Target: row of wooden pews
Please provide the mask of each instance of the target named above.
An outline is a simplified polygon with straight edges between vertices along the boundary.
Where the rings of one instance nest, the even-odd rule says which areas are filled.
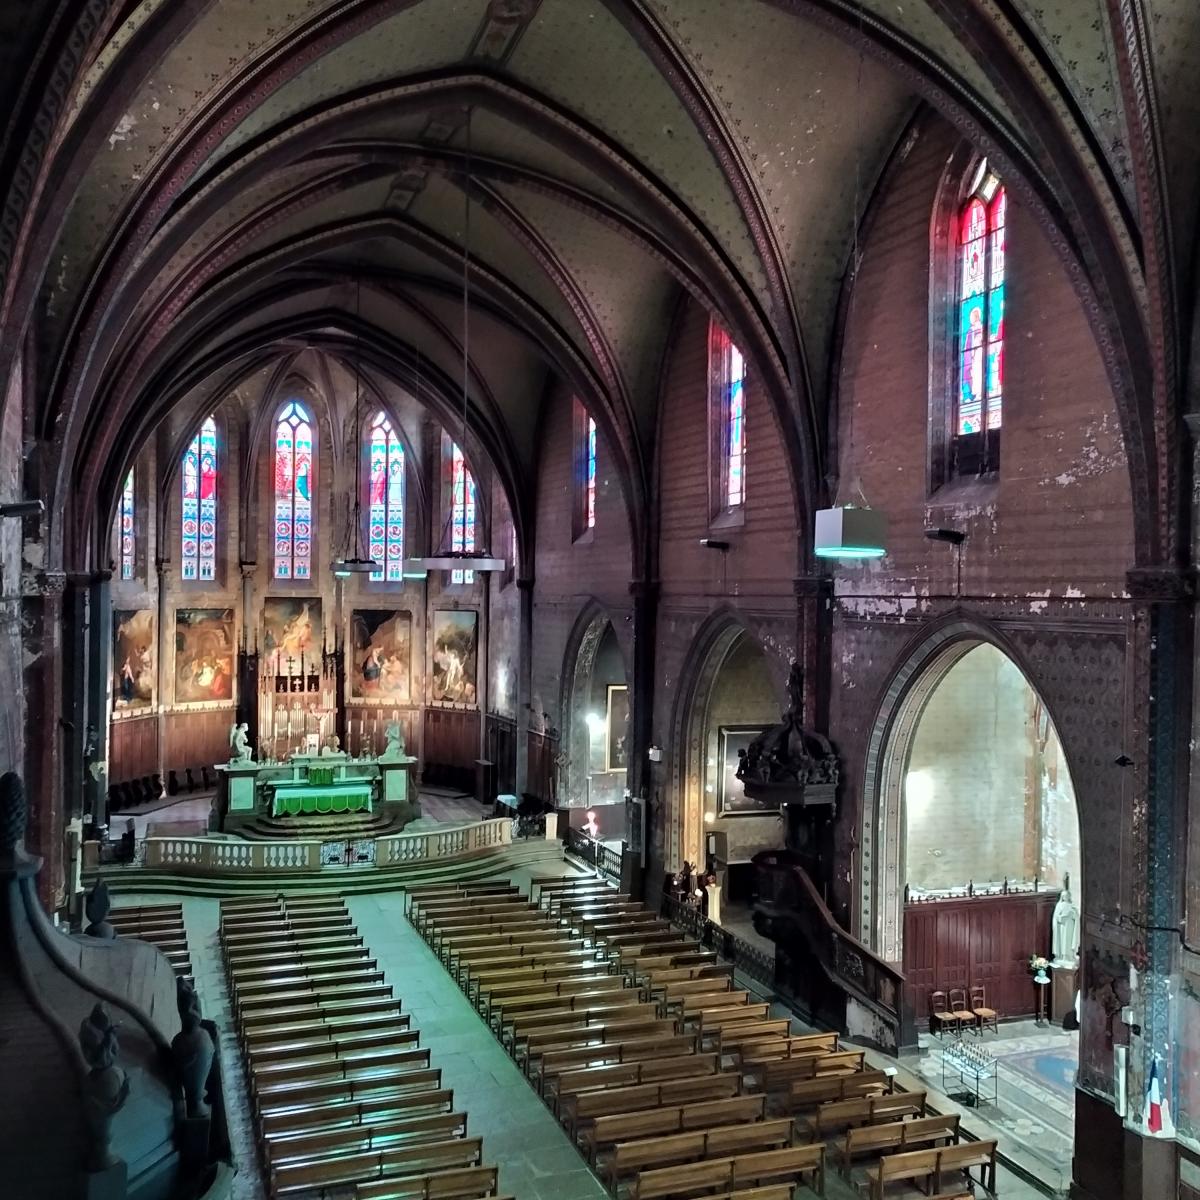
[[[120,936],[145,941],[155,945],[168,959],[177,975],[189,977],[193,974],[187,940],[181,902],[141,906],[133,906],[111,910],[106,918]]]
[[[718,962],[714,953],[684,940],[652,911],[597,882],[539,880],[539,907],[557,916],[561,925],[595,937],[598,951],[663,1013],[698,1035],[701,1055],[715,1049],[721,1071],[738,1070],[743,1094],[725,1099],[725,1108],[661,1104],[657,1113],[633,1112],[611,1121],[604,1117],[599,1136],[585,1131],[581,1138],[593,1160],[611,1137],[611,1159],[619,1165],[634,1165],[642,1151],[635,1139],[623,1144],[621,1136],[643,1138],[665,1124],[662,1144],[691,1159],[711,1155],[715,1142],[684,1138],[691,1122],[713,1120],[717,1115],[808,1138],[808,1147],[838,1158],[843,1175],[853,1179],[855,1163],[867,1162],[858,1179],[874,1198],[894,1194],[897,1185],[924,1184],[924,1196],[978,1168],[983,1186],[994,1192],[996,1142],[960,1142],[958,1115],[928,1114],[925,1093],[893,1092],[893,1074],[867,1068],[864,1051],[840,1047],[835,1033],[793,1035],[790,1018],[772,1017],[770,1007],[734,985],[731,966]],[[823,1186],[823,1163],[816,1184]]]
[[[803,1180],[824,1191],[824,1145],[796,1145],[792,1118],[768,1112],[766,1094],[748,1095],[721,1042],[721,1030],[737,1015],[766,1014],[733,985],[728,969],[641,905],[597,882],[538,881],[537,903],[510,884],[448,885],[413,890],[409,898],[409,917],[616,1196],[651,1200],[655,1197],[717,1195],[738,1200],[784,1200]]]
[[[795,1035],[789,1018],[772,1016],[770,1006],[735,985],[731,968],[642,905],[597,880],[535,879],[535,900],[508,883],[435,886],[410,893],[408,915],[617,1197],[720,1195],[745,1200],[769,1200],[805,1182],[823,1194],[826,1156],[875,1199],[921,1184],[926,1196],[978,1169],[983,1185],[995,1190],[995,1142],[961,1142],[957,1116],[929,1113],[924,1093],[895,1092],[893,1073],[868,1069],[862,1050],[843,1048],[832,1033]]]
[[[280,898],[221,901],[220,938],[229,982],[232,1017],[244,1059],[260,1154],[270,1195],[277,1200],[336,1197],[363,1200],[472,1200],[497,1194],[498,1169],[483,1164],[482,1140],[468,1136],[466,1113],[458,1111],[402,1005],[353,922],[342,898]]]

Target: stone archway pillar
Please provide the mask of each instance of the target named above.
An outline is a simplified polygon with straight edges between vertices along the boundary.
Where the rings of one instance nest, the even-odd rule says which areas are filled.
[[[653,740],[655,681],[655,652],[659,590],[658,583],[636,581],[629,586],[633,604],[633,666],[631,684],[631,744],[627,777],[627,787],[631,795],[643,799],[642,811],[648,807],[652,785],[649,751]],[[645,895],[645,878],[661,878],[665,865],[653,860],[654,841],[647,826],[642,835],[646,849],[644,869],[641,855],[624,852],[622,866],[622,889],[639,899]],[[625,830],[626,847],[631,842],[631,831]]]
[[[522,577],[517,580],[519,607],[518,647],[517,660],[515,791],[519,798],[528,790],[529,749],[529,734],[532,699],[532,660],[534,597],[534,580]],[[570,731],[563,731],[568,737]]]
[[[22,606],[25,664],[23,675],[27,720],[26,751],[26,786],[29,805],[27,849],[45,860],[37,882],[39,898],[49,913],[60,909],[65,902],[64,851],[64,794],[62,770],[63,718],[61,669],[63,650],[63,597],[67,576],[61,572],[43,572],[23,580]]]

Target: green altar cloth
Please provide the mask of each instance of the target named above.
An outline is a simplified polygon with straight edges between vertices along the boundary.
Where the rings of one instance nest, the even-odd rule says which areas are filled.
[[[332,814],[372,810],[372,792],[370,784],[361,783],[357,784],[280,786],[275,788],[272,804],[272,816],[308,814]]]

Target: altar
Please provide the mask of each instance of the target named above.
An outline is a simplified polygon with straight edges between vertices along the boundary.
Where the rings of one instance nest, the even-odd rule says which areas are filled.
[[[272,785],[271,816],[314,814],[334,814],[372,811],[374,805],[371,781],[356,781],[336,784],[317,784],[313,783]]]
[[[215,767],[223,782],[220,810],[224,828],[224,817],[233,817],[235,826],[257,816],[277,817],[373,813],[382,805],[400,805],[410,803],[410,772],[418,760],[404,753],[362,758],[327,753],[318,755],[297,753],[284,762],[259,762],[240,758]]]

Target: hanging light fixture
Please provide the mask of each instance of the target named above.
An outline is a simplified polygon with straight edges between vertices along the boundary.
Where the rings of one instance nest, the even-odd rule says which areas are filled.
[[[466,165],[464,190],[464,226],[462,270],[463,333],[462,340],[462,404],[459,448],[463,455],[465,472],[467,468],[465,463],[469,388],[469,330],[470,298],[469,283],[471,216],[471,111],[468,107],[466,115]],[[414,578],[424,572],[439,570],[490,572],[503,571],[507,565],[504,559],[490,556],[477,556],[472,552],[452,552],[406,561],[405,568],[406,576],[411,569]],[[443,526],[443,541],[453,515],[452,507]],[[475,487],[473,478],[470,487]],[[464,491],[464,504],[467,498]]]
[[[355,412],[354,431],[355,478],[354,497],[351,514],[351,527],[347,532],[342,556],[333,560],[332,569],[336,578],[347,578],[355,574],[368,575],[377,569],[377,564],[366,555],[362,539],[361,473],[362,458],[361,429],[361,363],[359,327],[361,290],[361,281],[356,281],[356,321],[354,351]]]
[[[816,558],[853,560],[879,558],[886,553],[887,520],[884,514],[873,509],[868,505],[856,479],[855,488],[862,502],[861,507],[851,504],[839,505],[835,494],[833,507],[818,510],[815,515],[813,553]],[[862,42],[862,13],[860,8],[859,19],[860,42],[857,85],[855,91],[855,188],[852,212],[852,231],[851,292],[847,326],[853,313],[860,258],[858,231],[860,195],[860,164],[861,152],[860,115],[863,55]],[[853,431],[854,409],[850,407],[847,455],[853,463]]]

